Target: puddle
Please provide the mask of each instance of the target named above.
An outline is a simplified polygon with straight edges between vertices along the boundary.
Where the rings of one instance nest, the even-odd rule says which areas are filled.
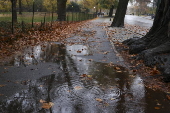
[[[158,91],[154,91],[145,87],[143,82],[139,75],[128,71],[127,69],[116,64],[105,62],[101,62],[91,59],[91,53],[93,53],[89,47],[85,45],[66,45],[58,44],[52,43],[54,44],[48,44],[40,45],[35,47],[31,47],[25,50],[23,54],[17,55],[10,62],[6,62],[4,66],[0,66],[0,112],[5,113],[169,113],[170,109],[170,103],[167,99],[165,93]]]

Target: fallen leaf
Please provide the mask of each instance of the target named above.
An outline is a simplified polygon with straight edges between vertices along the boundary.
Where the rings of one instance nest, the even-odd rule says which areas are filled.
[[[118,67],[114,67],[115,70],[120,70],[120,68]]]
[[[111,98],[111,100],[115,100],[115,98]]]
[[[77,53],[81,53],[82,52],[78,50]]]
[[[102,102],[103,100],[99,98],[94,99],[99,102]]]
[[[161,108],[159,107],[153,107],[158,110]]]
[[[117,71],[115,72],[121,73],[123,71]]]
[[[91,75],[87,75],[87,77],[91,78],[93,76]]]
[[[81,77],[88,77],[86,76],[88,75],[85,74],[81,75]]]
[[[89,59],[89,61],[93,61],[93,59]]]
[[[170,100],[170,95],[166,95],[167,99]]]
[[[7,85],[5,85],[0,85],[0,87],[3,87]]]
[[[40,103],[45,103],[47,101],[45,101],[41,99],[40,98]]]
[[[74,89],[77,90],[84,89],[80,86],[75,86]]]
[[[47,103],[43,103],[42,108],[47,109],[49,109],[55,104],[51,102]]]

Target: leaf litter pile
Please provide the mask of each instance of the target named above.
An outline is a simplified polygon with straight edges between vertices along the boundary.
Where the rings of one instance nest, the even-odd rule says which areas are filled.
[[[1,38],[0,43],[0,62],[2,62],[6,59],[7,60],[10,58],[6,58],[13,55],[18,52],[22,51],[23,49],[29,47],[27,46],[31,46],[42,45],[43,47],[43,42],[60,42],[66,38],[71,37],[71,33],[72,34],[79,32],[78,30],[79,26],[80,28],[84,22],[86,22],[87,21],[83,21],[81,22],[75,22],[71,23],[63,22],[54,22],[51,28],[49,29],[46,28],[42,30],[37,30],[31,29],[33,30],[28,31],[28,33],[12,34],[9,36],[9,38],[14,41],[10,42],[9,40],[8,42],[3,40],[4,37],[0,37]],[[13,40],[14,38],[16,40]]]
[[[160,90],[168,94],[167,97],[170,93],[170,83],[165,83],[162,81],[162,77],[161,77],[156,76],[160,74],[159,70],[156,69],[156,67],[152,68],[150,67],[146,67],[142,60],[136,60],[131,58],[137,55],[136,54],[130,55],[128,51],[128,47],[122,43],[124,40],[135,37],[140,37],[140,38],[145,35],[148,31],[150,29],[138,26],[131,25],[125,24],[125,28],[110,28],[106,27],[105,29],[109,38],[114,45],[116,49],[120,54],[123,58],[125,62],[125,63],[129,69],[130,70],[134,72],[136,72],[142,76],[145,83],[146,87],[150,88],[154,90]],[[170,99],[169,97],[168,99]]]

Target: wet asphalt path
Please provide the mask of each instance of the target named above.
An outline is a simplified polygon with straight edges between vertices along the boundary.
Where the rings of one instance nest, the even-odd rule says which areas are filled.
[[[146,18],[142,16],[128,15],[126,15],[125,18],[125,23],[127,23],[131,25],[137,25],[138,26],[150,28],[152,26],[153,22],[153,20],[149,18]]]
[[[16,54],[13,59],[12,59],[0,66],[0,112],[5,113],[125,113],[151,113],[149,112],[157,113],[161,112],[168,113],[170,104],[163,92],[158,91],[154,91],[145,87],[143,82],[139,75],[137,75],[129,70],[127,70],[122,60],[116,52],[110,42],[103,27],[103,22],[108,22],[110,18],[99,18],[84,25],[75,36],[69,38],[61,43],[51,42],[29,47],[19,54]]]

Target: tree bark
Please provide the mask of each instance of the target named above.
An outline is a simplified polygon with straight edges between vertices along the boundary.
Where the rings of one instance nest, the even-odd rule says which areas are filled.
[[[57,20],[60,21],[66,21],[66,4],[67,0],[57,0],[57,12],[58,16]]]
[[[129,0],[119,0],[118,6],[116,12],[114,19],[111,25],[111,27],[123,27],[124,25],[124,20],[127,8],[127,7]]]
[[[112,5],[109,11],[109,17],[112,17],[113,13],[114,6]]]

